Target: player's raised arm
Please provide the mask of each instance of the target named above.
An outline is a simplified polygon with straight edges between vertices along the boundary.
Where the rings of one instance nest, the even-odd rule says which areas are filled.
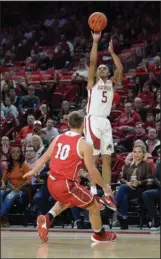
[[[82,140],[80,144],[80,148],[83,154],[84,160],[84,162],[89,174],[93,181],[97,183],[103,190],[105,194],[111,193],[111,188],[106,185],[104,181],[100,174],[100,173],[96,167],[93,158],[93,147],[84,140]]]
[[[111,55],[113,60],[116,67],[116,69],[114,73],[114,75],[112,79],[114,87],[115,86],[116,86],[118,82],[122,79],[123,67],[121,62],[118,56],[114,53],[112,39],[109,43],[109,47],[108,49]]]
[[[24,175],[23,178],[34,176],[37,176],[38,171],[49,161],[52,155],[52,154],[55,144],[57,137],[52,141],[52,142],[47,150],[40,158],[41,159],[38,159],[33,169]]]
[[[94,80],[96,72],[97,62],[97,56],[98,42],[101,36],[101,32],[97,33],[92,33],[91,31],[93,39],[93,43],[90,55],[90,63],[88,75],[88,83],[87,87],[88,89],[92,88],[94,84]]]

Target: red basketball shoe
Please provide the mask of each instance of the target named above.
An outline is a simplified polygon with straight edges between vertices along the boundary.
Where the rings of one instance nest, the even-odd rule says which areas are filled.
[[[91,240],[94,242],[99,242],[97,243],[102,242],[106,242],[113,241],[111,242],[116,241],[117,237],[115,233],[113,232],[106,232],[102,235],[97,235],[99,234],[95,233],[94,234],[91,238]]]
[[[104,206],[109,208],[114,211],[117,211],[116,203],[113,197],[111,196],[104,196],[99,198],[99,202],[103,204]]]
[[[39,217],[38,215],[37,222],[37,226],[40,239],[44,242],[47,242],[48,240],[48,230],[50,226],[50,220],[48,215],[40,215]]]

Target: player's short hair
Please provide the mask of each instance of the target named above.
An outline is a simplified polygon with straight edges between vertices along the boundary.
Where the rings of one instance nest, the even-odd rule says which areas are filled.
[[[84,120],[83,116],[77,111],[74,111],[69,114],[69,118],[68,119],[70,128],[77,129],[81,128],[81,126]]]

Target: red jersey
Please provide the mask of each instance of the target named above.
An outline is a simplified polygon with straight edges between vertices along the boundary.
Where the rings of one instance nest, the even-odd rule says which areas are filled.
[[[84,164],[83,159],[79,153],[79,143],[82,138],[83,138],[80,134],[70,131],[67,132],[59,136],[58,137],[56,141],[52,155],[50,162],[50,174],[58,180],[65,180],[67,179],[73,181],[77,181],[79,176],[80,169],[82,169]]]

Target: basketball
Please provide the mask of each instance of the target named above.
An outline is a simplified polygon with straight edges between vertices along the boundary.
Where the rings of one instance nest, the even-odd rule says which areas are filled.
[[[99,12],[94,12],[96,13],[91,14],[88,20],[89,27],[94,31],[97,32],[103,31],[106,27],[108,22],[107,18],[103,13]]]

